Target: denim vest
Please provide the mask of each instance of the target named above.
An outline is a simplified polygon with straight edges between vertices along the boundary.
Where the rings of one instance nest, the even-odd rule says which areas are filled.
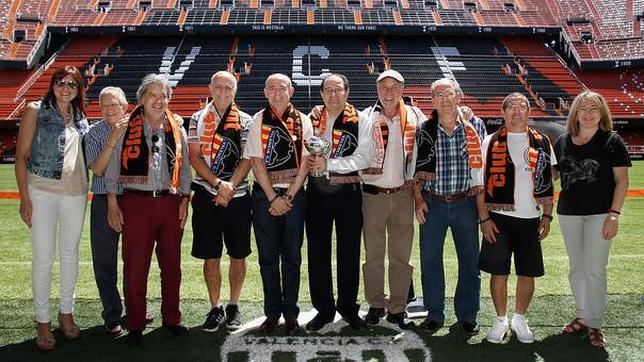
[[[54,179],[61,179],[63,165],[65,145],[65,123],[62,115],[53,105],[53,101],[48,103],[42,102],[35,102],[35,105],[39,108],[37,116],[37,127],[31,145],[30,154],[27,164],[27,169],[32,173],[39,176]],[[75,110],[74,115],[74,123],[78,131],[81,138],[85,135],[89,127],[85,116],[81,113]]]

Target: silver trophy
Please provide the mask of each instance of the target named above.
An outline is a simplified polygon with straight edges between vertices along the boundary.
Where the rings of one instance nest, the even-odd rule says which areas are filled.
[[[304,145],[312,157],[323,157],[330,151],[331,147],[331,143],[322,137],[312,136],[304,141]],[[322,177],[324,173],[315,171],[311,172],[311,176],[316,177]]]

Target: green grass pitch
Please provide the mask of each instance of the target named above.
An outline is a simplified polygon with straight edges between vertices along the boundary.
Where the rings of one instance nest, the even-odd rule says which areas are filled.
[[[29,232],[18,216],[18,200],[0,200],[0,308],[0,361],[46,360],[51,361],[147,360],[164,361],[191,360],[219,360],[221,347],[228,334],[222,331],[212,334],[201,332],[199,328],[209,307],[202,275],[202,263],[190,256],[192,234],[189,222],[184,234],[182,250],[182,308],[184,323],[192,330],[188,339],[176,340],[160,327],[160,293],[158,268],[154,262],[150,273],[149,290],[150,306],[157,318],[146,334],[142,349],[126,348],[121,341],[112,341],[102,330],[101,309],[92,269],[89,242],[89,206],[81,243],[81,263],[77,289],[76,318],[83,331],[80,340],[66,341],[59,332],[55,332],[58,344],[54,351],[46,353],[37,350],[34,342],[35,334],[32,319],[33,309],[31,301]],[[513,338],[506,344],[492,345],[483,340],[493,320],[494,310],[489,296],[488,275],[482,275],[482,300],[479,321],[482,327],[480,335],[468,339],[455,328],[444,328],[431,337],[420,331],[416,332],[430,350],[434,361],[551,361],[582,360],[641,361],[644,354],[644,237],[644,198],[631,197],[627,199],[620,222],[619,234],[613,242],[608,269],[608,287],[609,293],[604,331],[610,343],[605,352],[593,349],[582,336],[562,336],[559,329],[574,316],[574,305],[567,280],[568,264],[557,219],[553,222],[550,234],[543,244],[546,275],[537,280],[535,296],[527,317],[538,341],[531,345],[522,345]],[[248,260],[248,270],[242,295],[241,310],[246,321],[262,316],[262,289],[255,245],[253,241],[253,252]],[[448,297],[453,295],[456,282],[457,267],[452,238],[446,241],[445,262]],[[300,300],[303,312],[310,309],[305,243],[302,250],[303,258]],[[16,191],[12,165],[0,165],[0,191]],[[638,161],[630,171],[630,189],[644,189],[644,161]],[[416,268],[414,279],[417,293],[421,294],[417,234],[411,262]],[[223,272],[222,297],[227,300],[227,259],[222,260]],[[451,298],[447,302],[446,327],[455,322]],[[285,352],[272,355],[274,360],[292,361],[295,356]],[[57,262],[54,266],[53,297],[58,298]],[[364,355],[365,360],[384,360],[378,351]],[[246,360],[247,355],[237,353],[232,360]],[[378,334],[377,330],[363,331],[355,335]],[[321,356],[318,361],[334,361],[333,356]],[[510,283],[509,292],[513,295],[514,284]],[[509,314],[513,311],[513,300],[509,304]],[[416,359],[413,353],[408,356],[411,361]],[[361,300],[362,310],[366,309],[365,302]],[[353,335],[348,331],[342,335]]]

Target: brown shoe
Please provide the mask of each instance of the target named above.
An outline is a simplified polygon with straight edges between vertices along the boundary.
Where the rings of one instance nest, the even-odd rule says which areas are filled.
[[[279,323],[279,317],[271,316],[267,317],[266,317],[265,321],[260,325],[259,329],[261,333],[266,334],[272,334],[275,330],[277,326]]]
[[[44,350],[52,350],[55,346],[56,343],[55,338],[51,330],[51,322],[47,323],[36,323],[36,328],[37,332],[36,343],[39,349]]]
[[[78,325],[74,321],[72,314],[65,314],[59,313],[58,317],[59,327],[63,333],[66,338],[70,339],[74,339],[80,337],[80,329]]]
[[[300,330],[301,329],[297,319],[287,319],[285,325],[285,333],[286,335],[293,336],[297,334]]]

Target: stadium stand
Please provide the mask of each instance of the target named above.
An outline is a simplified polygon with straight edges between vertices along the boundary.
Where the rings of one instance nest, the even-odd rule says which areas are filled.
[[[376,99],[375,80],[380,72],[390,68],[398,69],[407,79],[406,94],[427,113],[431,108],[430,82],[442,76],[455,77],[464,90],[463,102],[488,121],[500,118],[500,102],[509,92],[518,91],[530,96],[534,116],[562,121],[575,95],[588,88],[606,95],[618,124],[639,129],[644,113],[642,98],[642,67],[644,60],[641,25],[644,9],[644,0],[241,0],[168,0],[150,1],[128,0],[41,1],[31,0],[8,0],[0,2],[0,70],[0,78],[0,120],[19,117],[25,104],[42,96],[52,70],[65,63],[81,67],[88,84],[88,116],[99,117],[97,95],[105,85],[121,85],[132,102],[141,77],[153,71],[166,74],[175,88],[171,108],[186,117],[208,100],[208,80],[213,70],[228,69],[239,79],[238,103],[251,113],[264,106],[263,82],[270,72],[281,71],[292,77],[296,90],[293,102],[305,111],[319,102],[320,77],[329,72],[342,72],[351,79],[351,101],[361,108],[372,104]],[[644,154],[638,146],[644,142],[634,131],[625,128],[630,149]]]

